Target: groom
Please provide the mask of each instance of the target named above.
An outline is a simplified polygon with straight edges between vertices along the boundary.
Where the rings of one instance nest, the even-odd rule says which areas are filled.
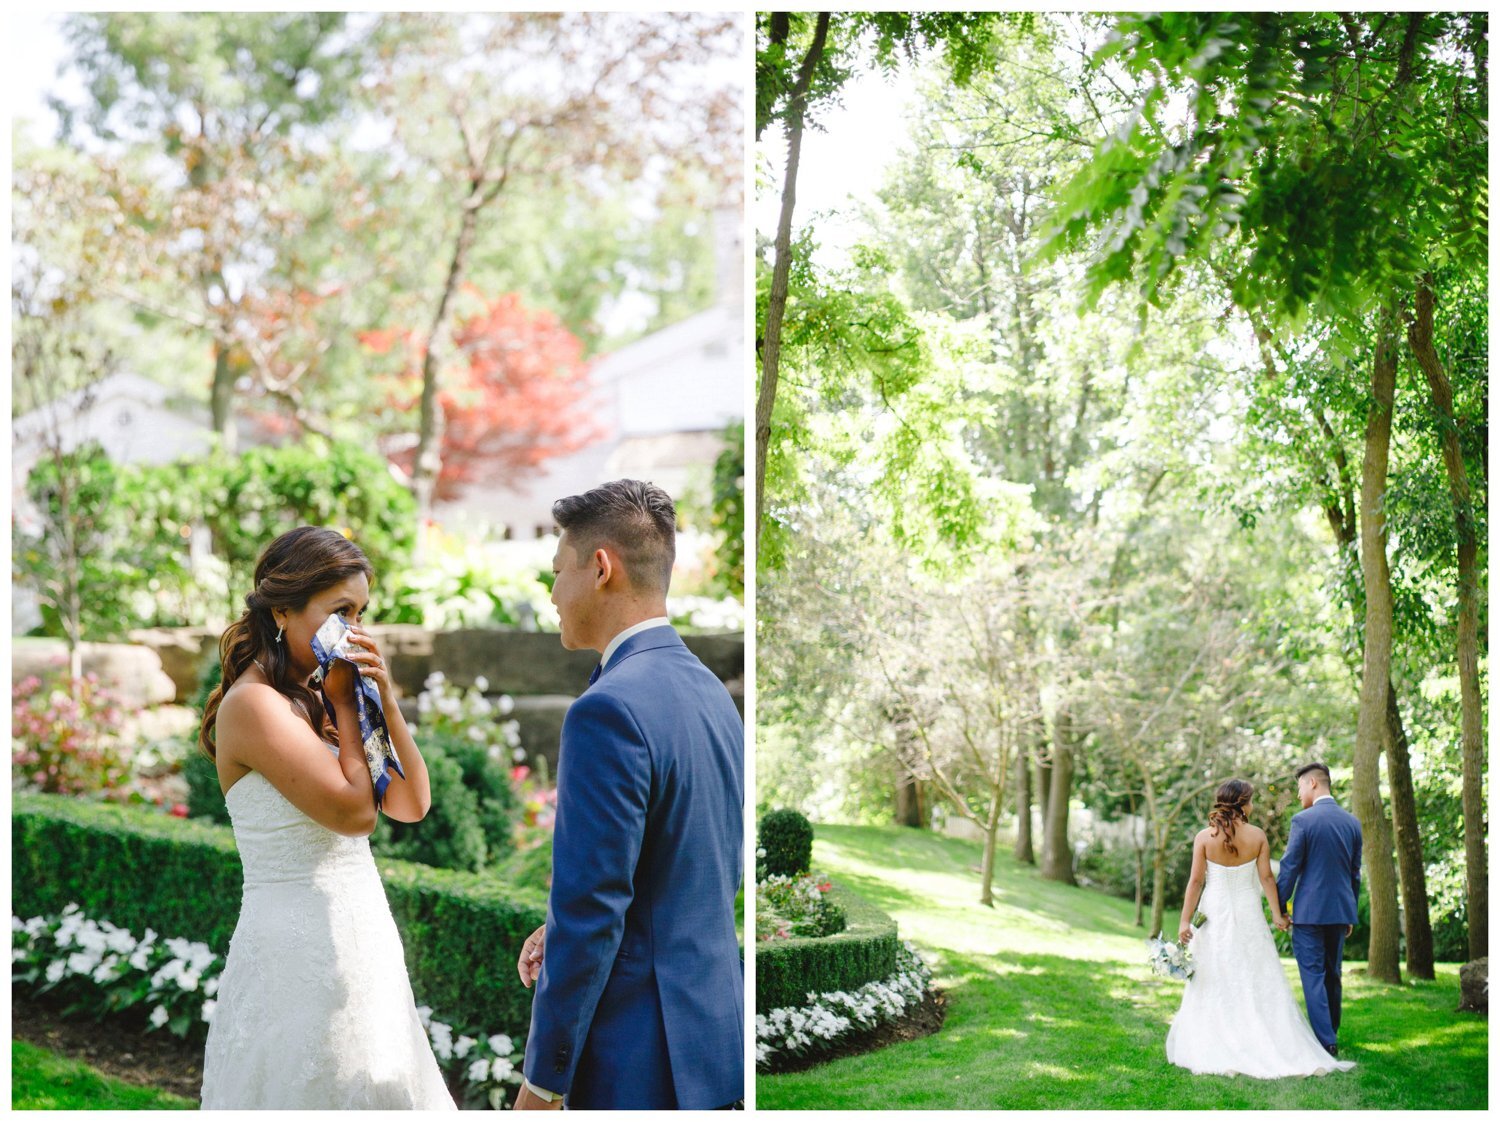
[[[1338,1057],[1337,1036],[1341,1013],[1341,965],[1344,941],[1356,923],[1363,834],[1357,818],[1339,806],[1331,794],[1331,777],[1325,764],[1310,763],[1297,770],[1298,794],[1304,810],[1293,818],[1290,835],[1277,880],[1277,889],[1292,932],[1293,952],[1299,967],[1309,1021],[1318,1040],[1332,1056]],[[1295,914],[1290,902],[1296,893]]]
[[[588,688],[568,710],[561,735],[551,886],[546,924],[528,939],[517,962],[523,984],[536,987],[517,1109],[568,1107],[572,1109],[702,1109],[732,1106],[744,1096],[743,974],[733,905],[742,876],[743,724],[725,686],[688,650],[667,619],[666,597],[675,554],[676,513],[670,496],[653,484],[621,479],[555,503],[552,514],[561,531],[554,562],[553,601],[560,616],[562,646],[602,653]]]

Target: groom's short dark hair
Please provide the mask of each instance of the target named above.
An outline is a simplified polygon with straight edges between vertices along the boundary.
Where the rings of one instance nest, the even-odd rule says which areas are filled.
[[[607,543],[615,547],[623,559],[628,581],[634,588],[667,593],[675,557],[676,513],[673,500],[663,489],[651,483],[633,480],[618,480],[600,485],[582,494],[559,499],[552,506],[553,517],[560,530],[567,531],[580,558]]]
[[[1311,762],[1298,768],[1294,775],[1298,782],[1304,775],[1314,772],[1321,773],[1323,784],[1331,789],[1331,775],[1327,766],[1320,762]]]

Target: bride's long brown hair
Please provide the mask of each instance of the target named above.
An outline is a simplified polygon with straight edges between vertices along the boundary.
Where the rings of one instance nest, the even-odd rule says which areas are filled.
[[[1216,792],[1214,805],[1209,815],[1209,823],[1214,832],[1222,833],[1225,849],[1229,854],[1238,855],[1233,841],[1237,821],[1247,821],[1245,809],[1253,794],[1253,785],[1241,779],[1230,779],[1219,786]]]
[[[272,609],[302,610],[314,594],[361,573],[373,584],[374,571],[361,548],[334,530],[305,525],[278,536],[261,554],[254,572],[254,586],[245,599],[245,613],[227,628],[220,640],[221,683],[208,697],[199,733],[199,747],[211,760],[216,755],[215,732],[217,711],[225,693],[258,656],[272,686],[295,702],[315,732],[325,740],[328,721],[318,695],[293,676],[284,644],[276,641],[278,630]]]

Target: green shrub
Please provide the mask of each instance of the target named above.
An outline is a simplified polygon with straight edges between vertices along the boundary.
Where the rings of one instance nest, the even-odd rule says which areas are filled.
[[[763,876],[785,876],[794,877],[809,871],[811,863],[813,828],[807,818],[795,810],[772,810],[760,819],[758,834],[758,848],[764,855],[758,860],[758,868],[763,868]]]
[[[187,804],[189,817],[204,818],[227,825],[230,821],[215,762],[205,756],[197,744],[195,731],[193,748],[184,760],[182,773],[188,784],[188,797]],[[216,656],[208,664],[200,677],[198,689],[191,703],[192,708],[201,721],[209,696],[220,683],[223,671]]]
[[[240,907],[242,871],[230,830],[199,820],[185,820],[138,808],[91,803],[59,796],[16,795],[12,808],[12,910],[22,917],[59,914],[68,903],[77,903],[86,915],[142,933],[149,927],[161,934],[203,941],[220,954],[226,953]],[[545,920],[545,896],[486,878],[382,857],[377,858],[393,915],[401,932],[415,997],[458,1023],[485,1027],[486,1031],[525,1035],[529,1022],[532,993],[517,984],[513,964],[526,937]]]
[[[899,943],[895,921],[860,897],[836,885],[828,894],[845,915],[845,929],[837,934],[816,938],[788,938],[756,943],[755,952],[757,1013],[807,1004],[808,993],[850,992],[867,983],[895,973]]]
[[[441,742],[425,738],[421,750],[427,767],[432,801],[428,815],[419,822],[409,824],[381,816],[370,842],[377,854],[438,867],[476,872],[486,866],[488,855],[485,834],[480,822],[479,798],[475,791],[466,786],[461,765],[450,756]]]

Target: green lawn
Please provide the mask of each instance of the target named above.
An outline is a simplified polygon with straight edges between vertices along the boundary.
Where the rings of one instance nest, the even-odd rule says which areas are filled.
[[[756,1077],[756,1104],[771,1109],[1043,1109],[1085,1108],[1230,1109],[1484,1109],[1487,1104],[1487,1020],[1458,1012],[1458,966],[1440,966],[1438,980],[1393,987],[1366,981],[1359,963],[1346,963],[1340,1057],[1359,1063],[1351,1073],[1274,1081],[1191,1075],[1165,1061],[1165,1034],[1181,998],[1181,984],[1153,977],[1145,963],[1144,932],[1133,925],[1133,905],[1097,892],[1043,881],[1032,868],[998,857],[993,910],[978,905],[979,845],[901,828],[819,826],[814,864],[886,910],[934,966],[935,982],[948,995],[948,1021],[937,1035],[787,1075]],[[1284,960],[1296,995],[1301,996],[1294,963]]]
[[[148,1088],[134,1086],[101,1074],[84,1063],[58,1055],[24,1041],[12,1040],[12,1108],[16,1110],[195,1110],[199,1104],[185,1098]]]

